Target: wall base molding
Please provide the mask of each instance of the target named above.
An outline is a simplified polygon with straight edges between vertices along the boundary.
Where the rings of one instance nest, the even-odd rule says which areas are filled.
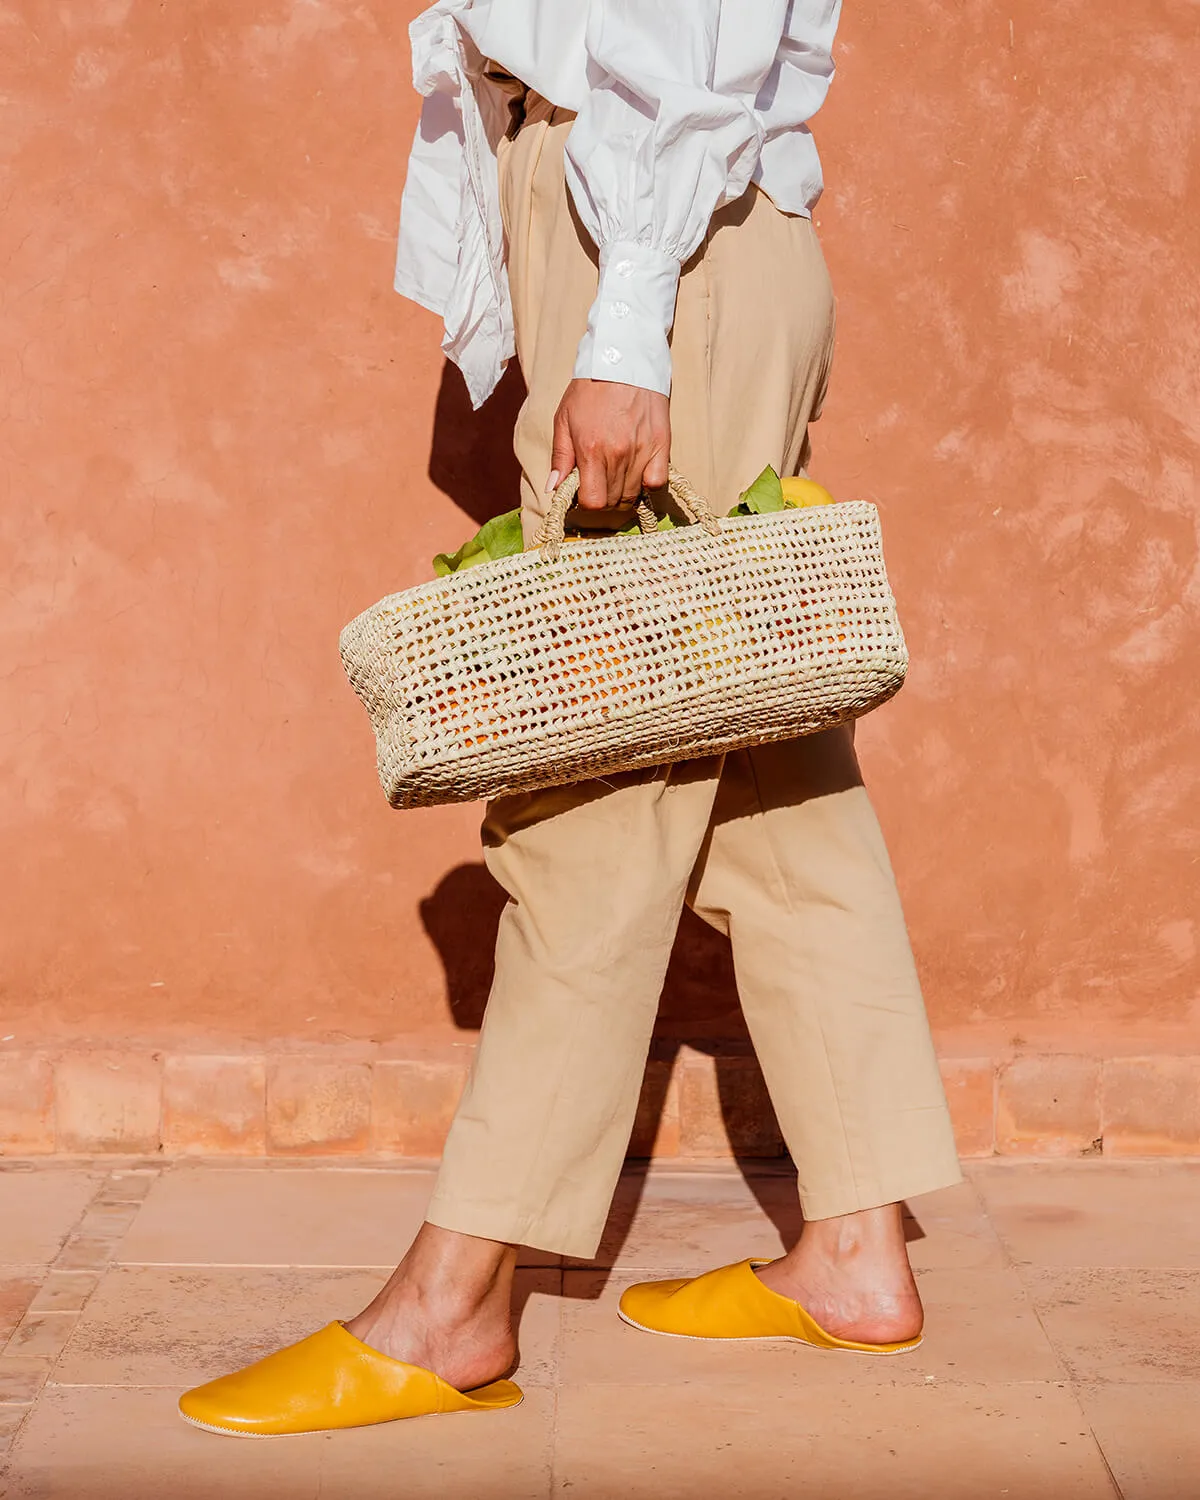
[[[431,1158],[438,1156],[470,1064],[471,1044],[420,1040],[405,1055],[399,1043],[374,1052],[345,1046],[295,1051],[226,1053],[78,1048],[0,1050],[0,1156],[99,1153],[228,1156]],[[997,1057],[947,1057],[941,1064],[962,1156],[1200,1156],[1200,1055],[1154,1054],[1103,1058],[1064,1051]],[[785,1152],[755,1058],[736,1044],[713,1043],[709,1048],[655,1044],[630,1148],[633,1156],[700,1160],[726,1156],[777,1158]]]

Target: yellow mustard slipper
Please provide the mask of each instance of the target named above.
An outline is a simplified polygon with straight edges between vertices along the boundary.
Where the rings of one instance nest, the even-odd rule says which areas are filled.
[[[791,1339],[820,1348],[867,1354],[898,1354],[918,1347],[921,1337],[893,1343],[871,1344],[839,1339],[825,1331],[799,1304],[770,1290],[755,1273],[756,1268],[769,1262],[748,1260],[690,1279],[640,1283],[627,1288],[619,1301],[619,1316],[629,1325],[644,1331],[671,1336],[703,1340]]]
[[[188,1391],[179,1401],[179,1411],[186,1420],[209,1431],[228,1436],[280,1436],[370,1425],[421,1415],[472,1410],[497,1410],[519,1405],[523,1393],[513,1382],[502,1379],[469,1392],[460,1392],[429,1370],[392,1359],[358,1340],[341,1322],[336,1323],[241,1370]]]

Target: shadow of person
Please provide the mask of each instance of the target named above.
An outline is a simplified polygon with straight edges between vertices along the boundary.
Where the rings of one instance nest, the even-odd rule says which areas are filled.
[[[526,391],[515,359],[509,366],[494,393],[480,410],[473,412],[464,380],[455,365],[445,362],[435,408],[428,474],[432,482],[479,524],[520,505],[520,470],[512,449],[513,429]]]
[[[492,980],[497,929],[507,896],[481,862],[459,865],[445,875],[432,894],[420,902],[419,913],[427,934],[437,950],[443,966],[449,1007],[454,1024],[461,1029],[476,1031],[480,1028]]]

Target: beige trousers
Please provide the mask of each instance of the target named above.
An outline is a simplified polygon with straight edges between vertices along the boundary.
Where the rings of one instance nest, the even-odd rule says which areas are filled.
[[[449,1136],[428,1218],[448,1229],[586,1258],[596,1250],[632,1128],[661,988],[684,902],[730,938],[746,1021],[793,1161],[805,1217],[822,1218],[898,1200],[960,1180],[953,1136],[894,880],[847,729],[786,744],[499,800],[488,808],[483,833],[487,865],[510,896],[498,936],[495,978],[469,1083]],[[808,457],[807,429],[824,393],[833,341],[833,301],[812,223],[783,214],[754,189],[714,217],[707,239],[682,276],[673,333],[672,458],[700,489],[726,508],[766,463],[794,473]],[[518,134],[502,150],[501,175],[518,352],[529,393],[515,432],[527,518],[541,514],[553,415],[568,382],[597,282],[595,250],[573,217],[561,159],[571,117],[536,100]]]

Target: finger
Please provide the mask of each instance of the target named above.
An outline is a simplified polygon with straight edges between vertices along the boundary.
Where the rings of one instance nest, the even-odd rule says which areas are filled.
[[[561,406],[555,416],[554,423],[551,462],[551,470],[546,486],[547,493],[552,492],[566,475],[577,465],[567,416]]]
[[[610,503],[609,496],[608,474],[602,454],[595,450],[580,452],[577,456],[580,478],[580,485],[576,503],[583,509],[606,509]]]
[[[669,446],[657,446],[651,452],[644,466],[642,474],[642,483],[648,491],[663,488],[668,484],[669,456]]]
[[[619,507],[628,499],[627,492],[633,482],[635,495],[640,492],[640,485],[632,478],[634,463],[631,455],[610,452],[607,456],[608,504],[612,507]]]
[[[643,486],[644,454],[639,452],[634,454],[624,466],[620,478],[621,482],[619,504],[632,505],[640,498]]]

